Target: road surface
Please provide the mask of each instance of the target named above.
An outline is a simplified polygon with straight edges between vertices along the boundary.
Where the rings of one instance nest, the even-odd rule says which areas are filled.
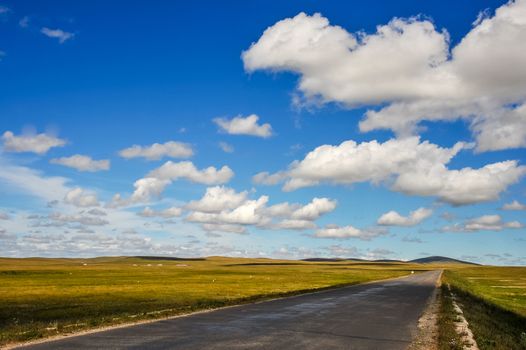
[[[104,331],[27,346],[22,349],[164,349],[297,349],[406,349],[416,332],[418,319],[424,310],[427,302],[433,291],[440,272],[431,271],[398,279],[336,289],[253,304],[239,306],[177,318]]]

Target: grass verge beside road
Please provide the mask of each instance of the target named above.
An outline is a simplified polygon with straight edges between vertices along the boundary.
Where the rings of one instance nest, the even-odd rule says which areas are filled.
[[[466,319],[478,345],[481,350],[491,349],[500,350],[526,350],[526,267],[501,267],[479,266],[480,267],[461,268],[445,271],[443,275],[443,284],[450,284],[452,290],[455,294]],[[454,313],[451,309],[447,295],[447,291],[443,290],[442,305],[445,315],[440,325],[442,334],[450,334],[451,319],[455,317]],[[451,336],[440,338],[441,349],[457,349],[455,342],[446,343]]]

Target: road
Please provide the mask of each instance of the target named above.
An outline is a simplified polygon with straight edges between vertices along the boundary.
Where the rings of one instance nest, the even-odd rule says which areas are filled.
[[[104,331],[27,346],[22,349],[42,350],[48,349],[231,349],[406,349],[417,329],[417,321],[424,310],[427,302],[433,291],[440,272],[432,271],[397,279],[353,286],[258,303],[233,307],[176,318]]]

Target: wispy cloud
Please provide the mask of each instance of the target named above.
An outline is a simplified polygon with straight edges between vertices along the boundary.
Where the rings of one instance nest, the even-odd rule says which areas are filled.
[[[224,151],[226,153],[232,153],[234,152],[234,148],[231,144],[224,142],[219,142],[219,146],[223,152]]]
[[[73,38],[75,35],[74,33],[68,32],[61,29],[53,29],[46,27],[41,28],[41,33],[51,38],[55,38],[58,39],[61,44],[68,40]]]
[[[0,15],[9,13],[10,11],[11,13],[11,9],[9,7],[2,5],[0,5]]]
[[[29,25],[30,20],[28,16],[24,16],[24,17],[20,19],[18,23],[20,27],[25,28],[27,28]]]

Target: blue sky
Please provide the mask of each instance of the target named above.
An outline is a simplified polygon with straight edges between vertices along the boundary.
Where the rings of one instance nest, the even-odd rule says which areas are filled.
[[[0,1],[0,74],[4,82],[0,87],[1,144],[0,159],[0,256],[81,256],[147,254],[186,256],[219,255],[300,258],[319,256],[411,259],[429,255],[443,255],[491,264],[524,264],[526,260],[525,198],[526,96],[526,50],[520,49],[526,39],[526,1],[465,1],[435,2],[407,1],[357,1],[347,4],[337,1],[243,1],[221,4],[212,1],[174,2],[70,2]]]

